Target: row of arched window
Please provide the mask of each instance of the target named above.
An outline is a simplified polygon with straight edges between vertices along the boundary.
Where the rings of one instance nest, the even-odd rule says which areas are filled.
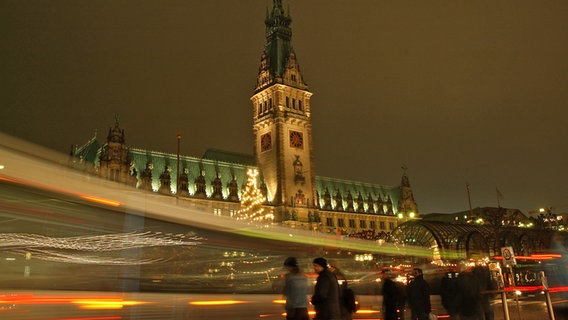
[[[301,99],[291,98],[287,96],[286,95],[285,102],[285,107],[288,108],[299,111],[303,111],[304,109],[303,102]],[[273,102],[272,98],[269,98],[269,99],[259,103],[258,106],[258,115],[260,115],[272,109],[273,107]]]

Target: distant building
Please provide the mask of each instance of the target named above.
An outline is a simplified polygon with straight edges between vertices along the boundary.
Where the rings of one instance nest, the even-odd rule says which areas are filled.
[[[178,155],[129,147],[126,143],[125,134],[117,118],[106,139],[101,145],[95,137],[72,152],[78,164],[107,179],[130,185],[137,188],[170,196],[176,196],[192,206],[197,206],[214,214],[232,216],[238,213],[247,169],[254,168],[260,172],[258,185],[267,200],[265,206],[277,222],[300,228],[306,228],[339,234],[364,234],[366,238],[388,234],[397,227],[400,219],[419,214],[409,180],[404,171],[399,185],[387,185],[353,181],[317,176],[314,167],[311,112],[311,93],[303,79],[292,43],[291,16],[283,10],[281,0],[274,0],[273,8],[266,16],[266,44],[262,55],[255,89],[251,98],[254,136],[253,155],[238,154],[209,149],[202,158],[180,155],[178,173]]]
[[[529,220],[526,215],[517,209],[497,207],[476,207],[471,210],[467,210],[453,213],[433,213],[422,215],[422,219],[426,221],[438,221],[450,223],[460,223],[483,224],[499,224],[505,226],[521,226],[528,223]],[[500,221],[495,221],[496,218]]]

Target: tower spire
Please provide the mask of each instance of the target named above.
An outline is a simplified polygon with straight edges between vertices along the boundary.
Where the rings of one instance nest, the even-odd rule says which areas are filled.
[[[291,49],[291,43],[292,31],[290,26],[292,21],[291,17],[284,14],[281,0],[274,0],[273,8],[269,17],[265,20],[266,30],[266,40],[265,51],[269,59],[270,69],[271,74],[276,77],[281,76],[284,70],[285,64]]]
[[[284,11],[283,7],[282,0],[274,0],[272,9],[269,13],[268,9],[265,21],[266,30],[265,34],[266,40],[264,51],[261,58],[261,63],[257,83],[256,90],[259,91],[275,83],[284,83],[302,89],[307,89],[299,71],[299,66],[291,43],[292,33],[291,27],[292,19],[289,14]],[[293,70],[293,74],[288,74],[288,70]]]

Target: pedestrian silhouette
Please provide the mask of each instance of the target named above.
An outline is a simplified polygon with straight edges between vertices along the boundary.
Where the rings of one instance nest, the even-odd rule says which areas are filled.
[[[308,309],[309,303],[307,297],[308,278],[301,272],[296,257],[288,257],[284,262],[284,267],[289,271],[285,276],[283,294],[286,300],[285,306],[286,312],[286,320],[309,320]]]

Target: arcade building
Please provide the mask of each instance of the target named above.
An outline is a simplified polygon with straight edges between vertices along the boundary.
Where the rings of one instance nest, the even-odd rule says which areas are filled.
[[[99,141],[96,135],[85,144],[74,147],[71,153],[76,167],[116,182],[129,185],[142,191],[157,193],[177,199],[179,205],[200,209],[215,215],[236,216],[241,208],[241,203],[249,169],[257,169],[257,185],[264,196],[263,210],[274,217],[274,222],[296,227],[338,234],[362,235],[374,239],[385,238],[402,222],[418,216],[419,212],[408,177],[404,171],[399,184],[391,185],[345,180],[316,175],[314,168],[311,109],[311,92],[304,81],[292,42],[291,16],[283,9],[281,0],[274,0],[273,7],[265,19],[266,31],[266,44],[261,56],[256,84],[251,96],[253,127],[253,155],[240,154],[218,150],[207,150],[202,157],[163,153],[129,146],[126,140],[125,129],[121,128],[118,116],[104,141]]]

